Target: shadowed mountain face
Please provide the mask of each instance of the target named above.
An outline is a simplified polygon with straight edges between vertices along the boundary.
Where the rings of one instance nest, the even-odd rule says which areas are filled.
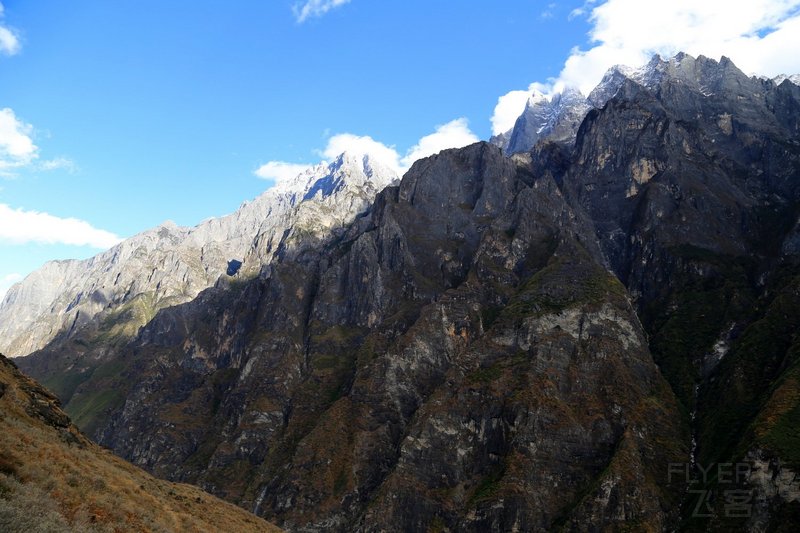
[[[111,363],[119,369],[78,388],[70,403],[92,405],[102,389],[120,397],[93,418],[95,437],[116,451],[160,475],[195,483],[293,528],[418,529],[437,523],[464,530],[549,528],[552,524],[629,516],[659,528],[677,517],[677,503],[657,466],[688,458],[688,434],[682,429],[677,403],[648,353],[646,339],[622,285],[603,266],[590,228],[573,215],[550,174],[533,175],[530,157],[505,158],[498,148],[478,143],[465,149],[448,151],[415,165],[399,186],[382,192],[369,215],[358,220],[339,242],[327,247],[291,248],[260,277],[233,289],[209,291],[190,304],[164,310]],[[648,435],[665,444],[653,450]]]
[[[397,187],[385,188],[365,215],[327,243],[297,234],[282,241],[271,263],[248,281],[218,284],[188,303],[160,311],[129,343],[104,351],[100,325],[18,361],[23,368],[65,394],[68,411],[105,446],[162,477],[192,482],[294,530],[623,530],[779,529],[799,511],[800,491],[792,476],[800,468],[798,343],[800,221],[800,88],[786,80],[780,84],[746,77],[732,63],[680,55],[669,61],[654,60],[644,71],[607,77],[617,87],[603,107],[588,112],[573,141],[542,141],[529,153],[505,157],[499,148],[481,143],[416,162]],[[691,475],[720,462],[748,465],[734,481],[715,475],[689,487],[680,465]],[[729,517],[726,494],[734,489],[749,495],[749,515]],[[694,516],[698,497],[710,496],[711,517]]]

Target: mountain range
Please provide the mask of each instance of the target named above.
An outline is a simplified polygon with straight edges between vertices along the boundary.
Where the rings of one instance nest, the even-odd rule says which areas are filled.
[[[26,355],[41,348],[58,336],[70,336],[89,323],[107,318],[126,324],[111,335],[127,335],[148,322],[159,309],[189,301],[220,280],[257,272],[261,266],[268,263],[281,244],[286,245],[308,235],[333,236],[368,207],[377,192],[399,179],[394,172],[365,155],[342,154],[331,163],[318,165],[302,173],[292,180],[272,188],[228,216],[209,219],[192,228],[183,228],[169,222],[135,236],[90,259],[49,262],[9,290],[0,304],[0,351],[11,356]]]
[[[161,478],[191,483],[292,531],[729,531],[789,531],[800,519],[800,337],[800,90],[794,77],[771,80],[745,75],[731,62],[681,54],[667,60],[657,57],[640,70],[614,66],[588,97],[568,88],[555,95],[533,94],[512,130],[485,142],[418,160],[401,179],[365,155],[346,154],[262,195],[232,215],[188,229],[163,224],[87,261],[52,263],[11,289],[0,306],[2,349],[17,357],[16,365],[55,392],[80,428],[99,443]]]

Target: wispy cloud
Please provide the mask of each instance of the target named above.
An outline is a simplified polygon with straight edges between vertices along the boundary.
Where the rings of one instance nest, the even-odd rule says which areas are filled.
[[[39,149],[33,140],[34,127],[18,118],[12,109],[3,107],[0,111],[0,177],[12,178],[16,177],[18,171],[26,167],[35,171],[45,171],[64,170],[71,174],[78,172],[78,167],[74,161],[66,157],[59,157],[43,160],[39,159]]]
[[[467,118],[459,118],[445,124],[438,125],[433,133],[422,137],[417,144],[413,146],[401,160],[401,166],[404,170],[408,168],[416,161],[423,158],[437,153],[445,149],[452,148],[459,148],[479,141],[478,137],[469,129]]]
[[[17,53],[21,50],[21,45],[18,37],[15,31],[8,27],[4,22],[4,9],[2,3],[0,3],[0,53],[8,55],[13,55]]]
[[[304,2],[295,3],[292,9],[298,23],[304,23],[308,18],[321,17],[331,10],[344,5],[350,2],[350,0],[307,0]]]
[[[337,134],[330,138],[326,147],[320,154],[327,159],[331,159],[344,152],[369,155],[401,175],[406,172],[415,161],[449,148],[459,148],[477,142],[479,138],[468,128],[468,122],[466,118],[458,118],[447,123],[436,126],[434,132],[424,136],[413,146],[402,155],[394,145],[387,145],[367,136],[360,136],[349,133]]]
[[[9,108],[2,108],[0,112],[0,175],[9,175],[13,169],[30,164],[38,155],[38,148],[34,143],[31,137],[33,129],[31,125],[25,123],[17,118],[13,110]]]
[[[733,8],[730,0],[675,0],[668,2],[661,0],[589,0],[572,12],[570,18],[587,16],[592,28],[589,33],[591,46],[586,49],[574,48],[558,76],[550,80],[540,80],[526,91],[513,91],[499,98],[492,121],[494,134],[508,131],[524,107],[526,99],[521,93],[529,92],[536,88],[557,92],[567,85],[576,86],[586,94],[598,83],[607,69],[619,63],[634,67],[643,65],[655,52],[669,58],[679,51],[718,59],[723,55],[729,57],[745,72],[772,76],[800,72],[800,55],[786,52],[800,49],[800,0],[753,0],[739,3]]]
[[[347,152],[360,155],[368,155],[386,166],[399,173],[401,172],[400,165],[400,156],[394,146],[388,146],[376,140],[369,136],[360,136],[349,133],[341,133],[333,136],[329,139],[326,148],[319,154],[327,160],[333,159],[342,153]]]
[[[277,185],[291,180],[300,174],[309,169],[311,165],[284,162],[280,161],[271,161],[260,166],[254,173],[258,177],[265,179],[273,180]]]
[[[87,222],[76,218],[62,218],[42,212],[19,209],[14,209],[5,204],[0,204],[0,242],[11,244],[25,244],[29,243],[52,244],[62,244],[80,246],[89,246],[100,249],[108,248],[122,241],[118,236],[110,232],[96,228]]]
[[[572,10],[567,18],[570,20],[574,19],[574,18],[586,15],[588,11],[590,11],[592,6],[597,3],[597,0],[586,0],[583,5]]]
[[[542,20],[549,20],[555,18],[555,11],[558,7],[556,3],[553,2],[548,4],[545,9],[540,12],[539,17]]]
[[[478,137],[469,129],[468,122],[465,118],[459,118],[436,127],[434,132],[424,136],[403,155],[392,145],[387,145],[368,136],[361,136],[350,133],[340,133],[330,137],[325,148],[317,152],[319,156],[327,160],[332,160],[344,152],[360,155],[367,155],[401,175],[416,161],[445,149],[462,147],[478,141]],[[257,169],[254,173],[260,177],[274,180],[279,183],[292,179],[312,166],[308,164],[301,164],[278,161],[270,161]]]
[[[41,161],[38,166],[38,168],[44,171],[65,170],[71,174],[78,172],[78,168],[74,161],[68,158],[62,157],[57,157],[57,158]]]

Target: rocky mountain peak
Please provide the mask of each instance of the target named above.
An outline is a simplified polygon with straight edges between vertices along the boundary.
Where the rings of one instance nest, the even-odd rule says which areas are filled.
[[[600,83],[592,90],[587,98],[590,104],[596,108],[601,108],[614,95],[625,80],[630,79],[635,69],[622,65],[615,65],[608,70],[603,77]]]
[[[563,90],[556,96],[553,97],[553,100],[558,102],[560,106],[568,104],[575,102],[579,102],[584,101],[585,97],[581,91],[577,87],[573,86],[565,86]]]
[[[294,178],[269,189],[250,202],[244,202],[234,213],[221,217],[210,218],[191,228],[182,227],[170,221],[138,234],[87,260],[50,262],[10,289],[0,306],[0,350],[13,356],[25,355],[40,348],[59,334],[70,336],[97,316],[118,312],[133,313],[139,318],[130,324],[143,325],[158,309],[190,300],[222,277],[252,275],[270,260],[282,241],[301,228],[304,234],[326,234],[349,223],[357,215],[367,209],[378,192],[399,179],[396,173],[368,154],[345,152],[329,163],[324,162],[308,168]],[[232,260],[242,268],[229,269]]]
[[[527,102],[524,111],[517,120],[514,127],[506,136],[509,140],[505,149],[507,154],[527,151],[541,139],[548,138],[555,140],[565,140],[573,137],[581,120],[590,107],[585,97],[576,87],[565,87],[562,91],[551,95],[546,95],[537,90],[532,93]]]
[[[711,96],[715,94],[738,95],[746,99],[755,92],[760,92],[757,79],[746,75],[725,55],[718,61],[701,55],[696,58],[684,52],[680,52],[667,60],[656,53],[645,66],[637,68],[621,65],[612,66],[588,96],[584,96],[576,87],[566,87],[553,95],[547,95],[536,89],[531,92],[524,110],[511,130],[493,137],[491,142],[510,154],[528,151],[539,141],[546,139],[558,142],[574,142],[578,127],[590,109],[601,109],[620,89],[628,80],[648,89],[654,90],[664,84],[681,84],[699,92],[704,96]],[[796,85],[800,80],[800,75],[792,76],[777,76],[773,81],[777,85],[787,79]]]
[[[705,91],[722,89],[726,81],[749,79],[730,59],[724,56],[718,61],[701,55],[696,58],[682,52],[666,60],[656,54],[646,66],[635,70],[630,77],[635,81],[649,88],[653,87],[667,80],[677,81]]]
[[[800,74],[789,75],[781,74],[771,79],[776,85],[780,85],[787,80],[791,83],[795,85],[800,86]]]
[[[534,88],[531,93],[526,103],[526,107],[532,107],[538,105],[545,105],[549,102],[550,98],[544,93],[538,89]]]
[[[351,152],[346,151],[333,160],[327,167],[327,173],[325,177],[332,177],[354,186],[362,186],[368,184],[379,190],[398,180],[399,176],[387,166],[382,163],[376,158],[367,153]]]
[[[299,174],[293,179],[277,185],[273,190],[267,191],[264,195],[284,195],[290,198],[290,202],[293,206],[301,201],[312,199],[319,194],[319,198],[327,198],[347,185],[355,187],[362,187],[368,184],[375,189],[380,190],[398,179],[396,172],[380,162],[374,157],[369,154],[352,151],[345,151],[330,162],[323,162],[310,167]]]

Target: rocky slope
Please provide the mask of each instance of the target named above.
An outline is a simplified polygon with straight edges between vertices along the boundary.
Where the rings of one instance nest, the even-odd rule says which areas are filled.
[[[510,154],[529,151],[539,140],[549,139],[555,141],[573,140],[579,126],[587,112],[591,107],[586,97],[575,88],[567,87],[561,92],[549,97],[539,93],[535,93],[530,97],[522,114],[517,120],[510,134],[506,152]]]
[[[713,517],[700,517],[694,512],[704,495],[696,493],[684,504],[690,530],[721,529],[779,530],[799,513],[797,492],[790,482],[796,459],[795,434],[788,429],[798,404],[789,394],[796,361],[795,295],[799,270],[795,243],[800,189],[800,88],[788,81],[775,82],[747,77],[725,57],[720,62],[681,54],[668,62],[656,58],[646,69],[647,76],[627,78],[602,110],[590,111],[580,128],[571,163],[560,178],[565,195],[591,219],[608,264],[634,297],[655,359],[693,423],[694,459],[702,467],[741,462],[746,473],[735,482],[714,474],[701,488],[713,496]],[[726,498],[737,489],[750,497],[749,517],[729,517]],[[539,147],[551,156],[564,153],[561,147]],[[765,487],[764,477],[776,484]]]
[[[592,98],[605,103],[588,111],[572,136],[538,139],[531,152],[508,156],[485,142],[418,161],[398,185],[380,193],[366,214],[328,240],[298,232],[278,247],[269,265],[254,279],[218,284],[187,303],[161,310],[135,337],[112,350],[96,329],[56,341],[18,364],[64,392],[68,411],[103,444],[160,476],[195,483],[291,530],[505,531],[510,530],[790,530],[800,511],[795,475],[798,467],[800,258],[800,89],[791,82],[749,78],[728,61],[680,55],[667,61],[657,57],[643,70],[612,69]],[[748,467],[733,481],[719,473],[690,484],[688,480],[716,465],[740,462]],[[730,516],[729,492],[747,495],[747,516]]]
[[[207,220],[193,228],[183,228],[169,222],[126,240],[107,251],[85,261],[55,261],[47,264],[10,289],[0,304],[0,350],[12,356],[26,355],[42,347],[57,336],[70,336],[90,323],[124,316],[128,320],[113,334],[128,337],[153,317],[158,309],[192,300],[201,291],[213,285],[222,276],[254,274],[269,261],[287,231],[315,234],[329,234],[346,225],[369,205],[378,191],[397,180],[395,173],[367,156],[343,154],[330,164],[322,164],[310,169],[288,183],[270,189],[251,202],[247,202],[231,215]]]
[[[511,129],[492,138],[490,142],[503,149],[505,153],[510,154],[530,151],[538,142],[547,140],[553,142],[574,144],[579,127],[590,110],[603,108],[627,81],[631,81],[650,90],[656,90],[659,83],[665,78],[690,82],[705,95],[710,95],[709,89],[704,83],[713,83],[710,79],[698,78],[686,69],[683,60],[688,60],[687,64],[694,65],[694,59],[684,53],[680,53],[669,61],[665,61],[656,54],[649,63],[639,68],[633,68],[617,64],[608,70],[598,85],[587,95],[582,94],[578,88],[568,86],[550,94],[545,94],[535,88],[531,93],[522,112]],[[797,85],[800,75],[788,76],[782,75],[771,80],[776,86],[787,79]],[[771,81],[763,77],[762,81],[766,82]]]
[[[217,499],[192,486],[161,481],[123,461],[85,438],[61,410],[58,401],[51,393],[20,373],[11,361],[0,355],[0,529],[6,533],[39,531],[58,532],[101,532],[210,531],[275,532],[279,529],[235,506]]]
[[[326,247],[288,248],[261,277],[236,288],[209,290],[192,303],[163,310],[109,364],[74,392],[70,404],[97,404],[100,389],[120,396],[92,421],[97,439],[161,476],[190,481],[270,517],[291,529],[423,529],[434,525],[461,530],[546,529],[558,523],[637,520],[657,529],[677,518],[677,499],[654,466],[688,458],[688,436],[682,428],[677,403],[650,356],[645,337],[623,287],[602,265],[590,231],[565,203],[551,174],[532,174],[530,158],[507,159],[495,147],[481,144],[446,152],[414,165],[399,187],[383,191],[368,216],[359,219],[339,241]],[[43,351],[23,364],[49,357]],[[650,437],[664,444],[653,449]],[[53,349],[68,354],[69,345]]]

